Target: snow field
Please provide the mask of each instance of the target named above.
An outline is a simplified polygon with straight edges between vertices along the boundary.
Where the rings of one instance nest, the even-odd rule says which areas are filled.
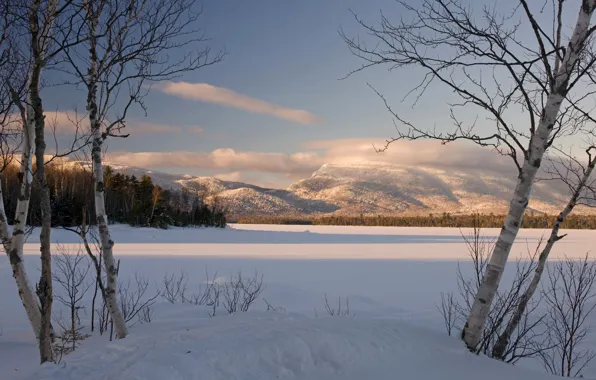
[[[266,288],[262,296],[271,305],[284,308],[288,313],[266,312],[267,304],[262,300],[257,301],[250,312],[229,316],[222,311],[213,319],[200,307],[167,304],[162,300],[154,306],[155,316],[151,324],[134,326],[127,340],[109,343],[106,337],[92,336],[75,353],[64,357],[66,366],[38,368],[35,344],[16,292],[7,257],[0,257],[0,379],[214,379],[396,379],[451,379],[476,380],[478,372],[471,369],[490,366],[489,379],[505,376],[515,379],[546,379],[546,375],[533,365],[538,371],[504,365],[489,359],[470,355],[457,338],[446,337],[436,305],[442,292],[456,291],[455,269],[458,261],[467,259],[459,229],[421,228],[234,225],[224,230],[202,229],[183,229],[159,230],[114,226],[115,253],[122,263],[120,280],[127,281],[137,272],[149,280],[148,294],[155,294],[165,273],[178,273],[183,269],[189,276],[189,293],[205,282],[205,270],[222,279],[241,270],[244,274],[263,273]],[[596,240],[596,231],[572,231],[556,246],[552,257],[583,256]],[[349,298],[352,318],[325,317],[324,305],[325,294],[333,306],[339,296]],[[524,257],[527,247],[534,247],[545,230],[523,230],[511,257]],[[37,279],[39,265],[36,230],[29,238],[25,259],[30,279]],[[72,249],[78,246],[76,235],[55,229],[51,239]],[[585,370],[586,377],[596,378],[596,366]],[[82,323],[88,325],[90,311],[81,312]],[[484,235],[496,236],[499,231],[486,229]]]

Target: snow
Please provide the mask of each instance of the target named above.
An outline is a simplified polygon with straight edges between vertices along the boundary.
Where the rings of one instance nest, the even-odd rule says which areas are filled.
[[[165,274],[186,271],[189,275],[189,292],[205,281],[205,270],[220,280],[240,270],[247,274],[262,273],[267,286],[262,297],[272,305],[284,308],[288,313],[266,312],[266,303],[260,299],[250,312],[230,316],[219,313],[212,319],[205,308],[157,303],[153,323],[131,327],[131,334],[126,340],[109,343],[105,337],[92,336],[75,353],[65,356],[63,365],[38,367],[35,343],[15,290],[8,259],[2,255],[0,261],[0,379],[200,379],[390,379],[476,379],[483,368],[482,379],[548,379],[539,366],[525,365],[514,367],[468,353],[457,338],[446,336],[436,306],[441,292],[456,291],[455,271],[458,260],[466,260],[466,251],[458,229],[434,228],[233,225],[225,229],[182,229],[158,230],[117,225],[112,228],[116,256],[121,259],[121,279],[126,282],[136,271],[149,279],[153,293]],[[556,245],[552,254],[554,259],[569,255],[579,257],[591,249],[596,238],[596,231],[568,230],[568,236]],[[25,259],[30,279],[37,279],[39,264],[38,230],[33,232],[25,248]],[[547,230],[523,230],[512,252],[512,258],[523,256]],[[349,297],[351,317],[324,317],[324,295],[333,303],[340,297]],[[52,241],[71,247],[78,247],[77,236],[67,231],[53,230]],[[585,370],[586,377],[596,379],[596,365]],[[496,237],[499,229],[486,229],[485,235]],[[89,311],[80,316],[88,325]]]
[[[481,210],[500,213],[506,213],[515,182],[515,176],[506,175],[500,170],[494,171],[484,167],[479,171],[471,166],[457,170],[407,164],[391,164],[384,162],[363,162],[356,164],[324,164],[309,177],[298,181],[285,190],[264,188],[246,183],[222,180],[214,177],[201,177],[163,173],[117,163],[108,163],[114,170],[130,175],[150,175],[154,183],[166,188],[177,189],[187,188],[208,197],[216,196],[233,215],[273,215],[337,213],[351,214],[368,213],[377,214],[403,212],[426,215],[430,212],[468,213]],[[558,181],[543,181],[535,184],[529,208],[556,215],[566,202],[567,187]],[[79,167],[88,163],[81,161],[65,161],[62,165]],[[593,213],[589,207],[578,206],[574,212]]]
[[[360,380],[365,378],[384,379],[473,379],[482,370],[486,373],[485,380],[510,379],[538,380],[549,378],[542,374],[512,367],[486,358],[471,356],[457,340],[431,331],[411,326],[401,321],[388,319],[348,318],[311,318],[300,315],[269,312],[250,313],[210,318],[194,309],[174,307],[181,312],[137,329],[125,340],[107,344],[98,349],[77,351],[69,357],[65,366],[46,366],[34,376],[40,380],[64,380],[135,379],[158,380],[168,379],[235,380],[297,379]]]

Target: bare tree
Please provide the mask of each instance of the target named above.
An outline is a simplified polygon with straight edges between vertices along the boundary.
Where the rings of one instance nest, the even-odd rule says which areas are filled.
[[[577,16],[570,30],[565,29],[562,16],[564,8],[578,6],[563,0],[535,4],[522,0],[511,11],[499,6],[485,7],[478,13],[458,0],[423,0],[415,5],[399,0],[401,19],[395,24],[383,15],[378,26],[368,24],[356,16],[357,20],[374,41],[370,46],[363,40],[351,38],[341,33],[351,51],[366,62],[357,72],[376,65],[388,65],[391,70],[412,67],[422,71],[422,80],[408,95],[414,97],[414,104],[428,89],[438,85],[447,87],[459,99],[450,104],[450,115],[455,127],[452,132],[445,133],[418,126],[399,115],[382,95],[384,103],[399,123],[397,137],[387,141],[386,149],[392,142],[399,140],[433,139],[445,143],[466,139],[481,146],[491,147],[500,153],[511,157],[518,171],[517,182],[505,221],[470,311],[462,337],[470,349],[475,349],[481,340],[485,324],[513,243],[528,205],[533,184],[546,151],[559,137],[583,131],[591,117],[594,61],[596,57],[593,53],[591,38],[595,29],[590,23],[596,6],[595,0],[582,0],[576,10]],[[484,134],[476,133],[475,121],[467,122],[457,114],[461,106],[469,110],[474,107],[495,126],[491,132]],[[513,124],[522,113],[527,116],[527,127],[523,130]],[[522,25],[530,25],[530,42],[527,34]],[[548,11],[553,17],[542,22]],[[563,40],[565,33],[570,36],[566,44]]]
[[[553,350],[542,353],[543,363],[546,369],[553,374],[568,377],[578,377],[589,362],[596,357],[596,351],[584,345],[584,341],[589,331],[587,320],[596,307],[596,263],[588,258],[587,253],[583,260],[567,259],[557,262],[547,269],[549,281],[544,288],[546,302],[549,307],[549,314],[546,320],[547,330],[554,344]]]
[[[45,176],[46,126],[42,99],[40,93],[42,82],[42,72],[63,50],[67,46],[75,45],[80,42],[77,33],[79,29],[77,19],[78,12],[73,0],[62,2],[58,0],[27,0],[14,3],[11,11],[15,14],[18,30],[16,34],[21,60],[20,65],[27,68],[26,97],[24,105],[19,101],[17,105],[26,130],[34,132],[34,136],[29,136],[29,143],[35,148],[36,168],[34,178],[40,192],[40,205],[42,224],[40,235],[41,267],[41,276],[36,288],[41,307],[41,328],[38,335],[39,341],[41,362],[53,361],[51,317],[52,311],[52,279],[50,241],[51,223],[51,209],[49,189]],[[60,38],[55,37],[60,33]]]
[[[539,285],[542,275],[546,266],[546,262],[555,243],[564,238],[567,234],[559,235],[560,228],[562,224],[567,217],[578,204],[593,206],[596,194],[594,184],[595,179],[591,178],[593,170],[596,165],[596,157],[592,157],[592,151],[595,147],[591,147],[586,150],[588,158],[588,162],[586,167],[582,166],[580,162],[568,154],[568,161],[561,160],[554,162],[551,170],[546,170],[552,174],[551,179],[561,180],[569,187],[569,191],[571,196],[566,206],[558,215],[551,230],[550,235],[539,257],[538,263],[532,280],[523,294],[520,298],[515,312],[511,317],[505,329],[499,337],[498,341],[493,350],[492,356],[496,358],[502,358],[511,336],[523,317],[527,306]]]
[[[446,293],[441,292],[441,304],[436,306],[439,312],[443,318],[445,327],[448,334],[450,337],[457,323],[458,315],[458,308],[459,306],[454,294],[452,292]]]
[[[80,304],[93,283],[87,282],[87,276],[91,267],[90,263],[86,261],[86,255],[82,253],[81,248],[77,249],[75,255],[64,246],[60,245],[57,248],[59,254],[54,258],[56,270],[53,276],[53,281],[58,285],[59,289],[55,294],[55,298],[58,302],[67,307],[69,314],[69,319],[68,323],[62,327],[64,331],[62,336],[63,342],[69,345],[68,353],[75,350],[79,341],[85,338],[80,332],[82,328],[79,313],[84,307]]]
[[[105,300],[106,296],[106,290],[103,277],[102,262],[102,252],[97,234],[87,223],[87,210],[83,207],[82,214],[82,222],[80,226],[76,227],[63,227],[63,228],[76,234],[81,240],[86,253],[93,264],[95,276],[94,292],[93,295],[91,309],[91,331],[95,330],[96,303],[98,291],[103,301],[101,310],[103,311],[106,306]]]
[[[1,22],[2,32],[0,39],[0,72],[2,76],[0,86],[0,100],[1,136],[0,143],[2,155],[2,172],[13,159],[13,155],[17,148],[11,140],[13,126],[19,127],[21,136],[20,146],[19,195],[13,223],[12,233],[9,232],[8,218],[5,210],[2,190],[0,187],[0,237],[5,251],[9,259],[19,295],[36,338],[40,340],[41,324],[41,312],[24,266],[23,255],[23,247],[25,239],[25,231],[31,195],[32,177],[32,159],[34,152],[34,124],[28,122],[26,110],[21,101],[27,85],[23,68],[20,61],[20,55],[17,40],[12,38],[18,27],[18,17],[10,11],[16,4],[10,1],[0,1]],[[18,116],[11,120],[11,115],[16,106]]]
[[[494,241],[483,236],[480,226],[480,219],[478,215],[474,220],[474,227],[468,236],[462,233],[471,260],[472,272],[469,276],[464,273],[459,262],[457,269],[457,281],[459,293],[459,299],[452,297],[443,298],[443,307],[439,309],[443,316],[446,326],[453,323],[456,329],[464,330],[460,322],[464,322],[472,307],[475,295],[482,281],[482,274],[485,270]],[[515,267],[516,271],[509,287],[499,291],[492,306],[479,343],[474,351],[491,357],[499,338],[506,327],[505,323],[516,311],[523,293],[527,287],[532,274],[536,269],[536,258],[542,244],[542,239],[538,244],[534,252],[527,248],[528,260],[518,260]],[[538,309],[541,299],[536,299],[528,304],[499,359],[513,364],[524,358],[537,357],[552,347],[549,337],[544,333],[544,315],[540,314]],[[450,316],[448,311],[455,309],[455,316]]]
[[[143,0],[132,2],[124,2],[117,0],[83,0],[85,45],[65,49],[69,70],[87,89],[87,108],[92,138],[92,156],[95,197],[95,208],[107,278],[106,301],[116,328],[116,338],[124,338],[127,334],[126,325],[117,301],[117,278],[113,253],[114,242],[110,235],[105,207],[105,199],[102,156],[103,143],[109,136],[126,137],[122,132],[126,122],[129,109],[136,104],[143,107],[143,99],[146,94],[145,82],[169,79],[177,75],[219,62],[223,57],[223,52],[210,59],[209,48],[197,49],[195,45],[205,41],[204,32],[195,28],[200,12],[195,13],[196,0]],[[172,60],[172,51],[186,51],[179,60]],[[128,97],[120,94],[123,89],[128,91]],[[120,112],[115,110],[118,100]]]

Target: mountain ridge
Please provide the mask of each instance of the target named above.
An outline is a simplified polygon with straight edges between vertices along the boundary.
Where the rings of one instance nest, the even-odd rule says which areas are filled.
[[[152,177],[153,181],[162,187],[178,189],[184,188],[202,195],[209,202],[217,202],[228,210],[231,216],[240,216],[359,214],[392,215],[423,215],[446,212],[454,214],[467,214],[475,212],[499,214],[506,213],[516,177],[470,169],[451,170],[420,166],[378,163],[324,164],[309,177],[295,182],[285,189],[273,189],[241,182],[222,180],[214,177],[170,174],[120,164],[108,163],[114,170],[131,175],[147,174]],[[564,188],[550,182],[536,182],[528,210],[539,213],[556,214],[563,208],[568,198]],[[576,213],[595,213],[589,207],[578,206]]]

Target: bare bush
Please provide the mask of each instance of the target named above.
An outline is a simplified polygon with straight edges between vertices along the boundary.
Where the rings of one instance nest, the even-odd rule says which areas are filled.
[[[248,311],[250,307],[258,298],[265,289],[263,282],[263,275],[259,275],[256,271],[254,276],[250,278],[243,277],[240,271],[235,275],[230,277],[223,285],[221,284],[224,301],[223,306],[228,313],[231,314],[238,312],[244,312]]]
[[[89,263],[79,247],[74,254],[69,252],[68,248],[62,245],[57,246],[58,254],[54,257],[55,269],[52,278],[58,289],[54,294],[54,298],[68,309],[69,315],[68,321],[64,321],[61,317],[58,321],[58,324],[63,330],[62,334],[58,337],[61,342],[55,348],[60,356],[75,350],[79,341],[87,338],[89,336],[81,333],[82,327],[79,312],[85,308],[81,304],[84,297],[90,288],[92,283],[87,281],[87,276],[91,267]]]
[[[446,330],[449,336],[451,336],[452,332],[456,325],[458,318],[458,304],[453,293],[452,292],[446,293],[441,292],[441,304],[436,306],[443,318]]]
[[[216,281],[217,275],[217,271],[212,278],[205,269],[205,279],[203,284],[198,287],[197,291],[187,295],[188,289],[188,274],[182,270],[179,275],[173,274],[166,274],[162,280],[163,288],[160,292],[161,296],[167,301],[171,303],[185,303],[202,306],[209,306],[212,310],[210,315],[215,317],[217,309],[220,305],[220,299],[224,286]]]
[[[265,299],[263,299],[267,306],[267,311],[280,312],[285,312],[288,311],[284,308],[280,306],[273,306]]]
[[[547,331],[554,345],[553,349],[542,353],[541,357],[546,370],[553,374],[568,377],[576,377],[581,376],[581,372],[596,356],[596,351],[584,345],[585,339],[589,332],[590,326],[586,323],[596,306],[595,300],[596,294],[596,262],[588,259],[588,254],[581,260],[567,258],[547,268],[549,281],[544,288],[544,296],[550,310],[546,319]]]
[[[154,313],[153,309],[149,306],[143,308],[138,315],[138,322],[142,324],[149,323],[151,323],[153,319],[154,315]]]
[[[205,271],[206,278],[204,282],[204,286],[199,286],[198,291],[191,294],[189,302],[195,305],[206,306],[210,307],[211,311],[210,316],[215,316],[217,309],[220,305],[220,299],[222,292],[222,288],[221,284],[215,281],[217,278],[217,271],[211,279],[207,269]]]
[[[188,275],[184,270],[177,274],[171,274],[167,273],[162,280],[163,288],[160,292],[161,296],[167,301],[171,303],[185,303],[202,306],[207,306],[211,308],[210,316],[215,316],[220,306],[229,314],[248,311],[265,289],[263,282],[263,276],[257,272],[251,277],[245,277],[240,271],[226,280],[222,281],[217,281],[217,271],[212,278],[206,269],[205,274],[206,278],[203,283],[198,287],[197,291],[189,294],[188,287]]]
[[[95,315],[97,316],[98,328],[100,335],[102,335],[107,332],[110,324],[110,317],[108,309],[104,299],[102,298],[98,308],[95,311]]]
[[[325,293],[325,303],[324,307],[328,315],[332,316],[345,317],[352,317],[355,315],[350,313],[349,298],[345,296],[345,301],[342,306],[342,298],[340,295],[338,298],[337,306],[331,306],[328,299],[327,295]]]
[[[188,274],[183,270],[181,270],[179,275],[166,273],[162,281],[163,285],[163,289],[161,291],[161,296],[167,301],[173,304],[176,303],[185,303],[189,301],[186,297],[187,288],[188,280]],[[197,302],[201,300],[198,298]]]
[[[87,225],[87,211],[86,207],[83,207],[82,212],[82,222],[80,226],[74,227],[63,227],[64,229],[72,232],[81,238],[86,253],[93,264],[95,279],[94,290],[91,307],[91,331],[95,331],[95,322],[96,312],[100,312],[96,308],[98,291],[102,298],[105,302],[106,291],[104,283],[104,275],[102,265],[103,256],[98,234],[96,229]],[[104,333],[102,322],[106,322],[103,315],[100,322],[100,335]],[[104,308],[107,308],[104,301],[99,309],[104,312]]]
[[[133,322],[138,316],[141,313],[147,313],[147,309],[152,306],[160,295],[159,291],[150,296],[147,294],[149,286],[149,281],[143,276],[139,272],[135,272],[134,277],[134,283],[131,284],[130,278],[126,283],[121,283],[118,289],[118,301],[124,320],[131,327],[137,322]]]
[[[213,318],[216,314],[216,312],[219,307],[221,303],[221,295],[224,287],[220,284],[213,280],[214,281],[208,282],[208,286],[207,290],[202,294],[207,298],[204,298],[205,305],[211,307],[211,312],[210,314]]]
[[[470,312],[488,262],[489,256],[493,249],[494,240],[487,238],[482,235],[479,217],[475,218],[473,230],[468,236],[462,234],[472,263],[472,274],[468,276],[464,275],[460,263],[457,268],[457,280],[459,295],[459,299],[442,296],[442,305],[438,308],[444,319],[448,333],[450,329],[456,328],[463,332],[464,326],[459,325],[460,321],[465,321]],[[527,260],[516,260],[516,271],[511,285],[497,292],[491,308],[479,343],[473,351],[492,357],[494,348],[510,317],[516,312],[520,299],[528,287],[537,264],[536,258],[541,246],[542,239],[533,253],[528,246],[527,253]],[[552,346],[544,328],[544,315],[538,315],[537,310],[542,298],[538,297],[528,303],[518,325],[512,335],[512,339],[506,344],[501,355],[498,359],[514,364],[522,358],[537,357]],[[449,310],[452,314],[455,308],[455,315],[450,315]]]

